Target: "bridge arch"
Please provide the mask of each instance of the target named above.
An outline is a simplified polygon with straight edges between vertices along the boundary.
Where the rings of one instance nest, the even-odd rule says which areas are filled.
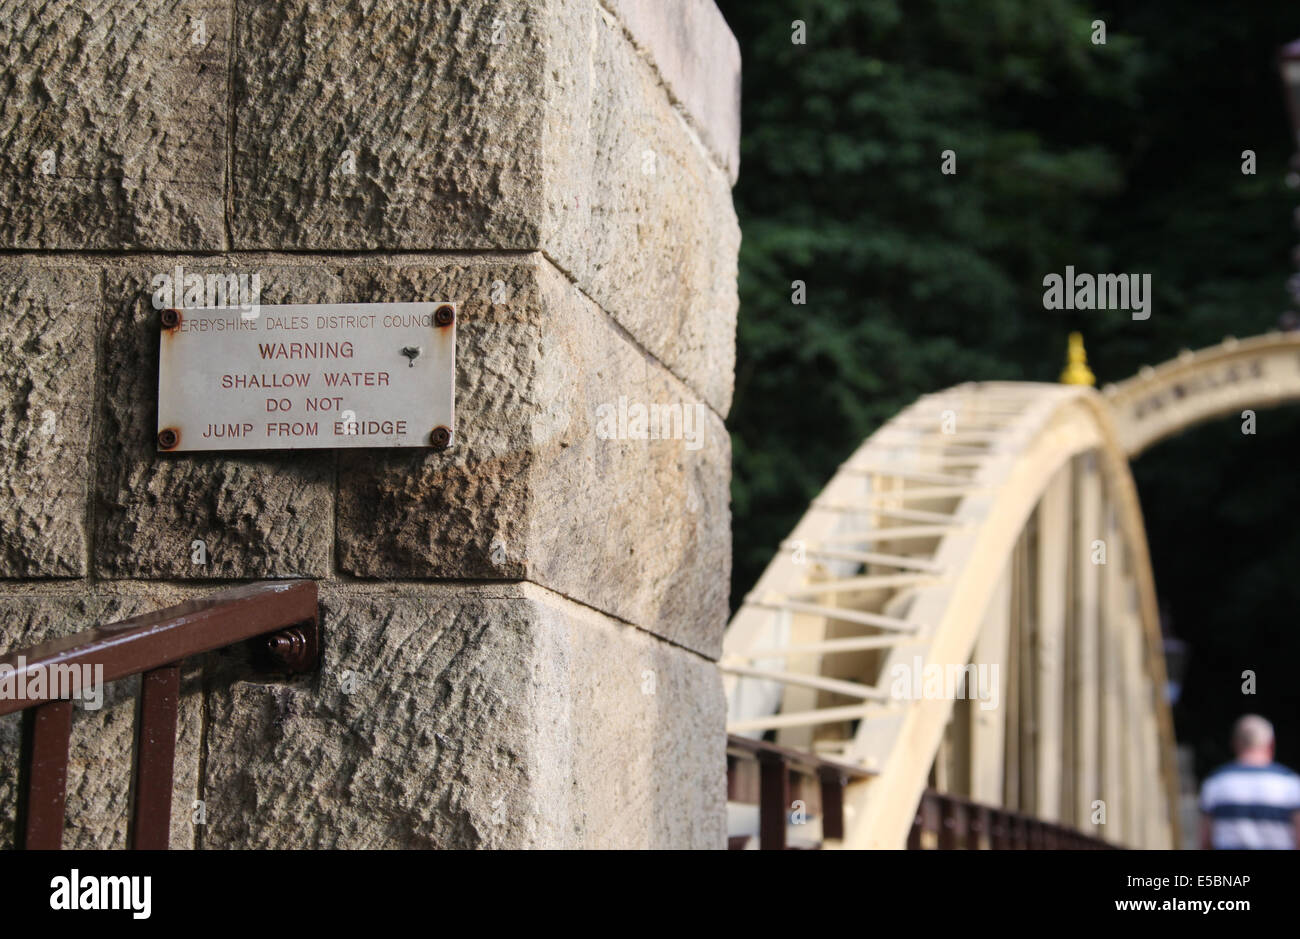
[[[1185,351],[1174,359],[1156,367],[1145,368],[1132,378],[1104,389],[1106,399],[1112,410],[1119,444],[1130,459],[1162,440],[1202,422],[1249,408],[1266,408],[1300,400],[1300,332],[1278,332],[1239,340],[1229,337],[1219,345],[1196,351]]]
[[[1171,716],[1167,705],[1154,586],[1137,496],[1110,406],[1089,388],[1027,383],[975,383],[924,396],[874,433],[832,477],[744,601],[727,631],[723,661],[731,733],[755,736],[775,730],[777,743],[863,767],[873,775],[845,791],[845,847],[902,847],[926,785],[1071,825],[1112,841],[1143,847],[1173,846],[1177,795]],[[903,680],[925,668],[958,669],[971,664],[987,666],[1003,699],[990,709],[966,696],[930,695]],[[1095,824],[1098,804],[1104,806],[1105,826]]]

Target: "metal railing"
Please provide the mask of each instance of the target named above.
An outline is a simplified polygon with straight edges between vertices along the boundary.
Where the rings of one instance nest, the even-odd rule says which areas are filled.
[[[59,849],[62,841],[73,699],[67,696],[67,684],[50,678],[89,666],[98,681],[109,682],[141,674],[136,726],[128,848],[166,849],[169,839],[181,663],[186,658],[259,638],[264,640],[254,648],[255,664],[273,671],[294,673],[314,670],[320,657],[316,583],[307,580],[245,585],[164,609],[54,640],[0,658],[0,670],[6,693],[0,696],[0,715],[23,711],[15,847],[31,849]]]
[[[728,802],[759,805],[759,850],[784,850],[790,848],[788,837],[793,802],[798,798],[821,820],[821,841],[808,845],[815,848],[829,840],[842,840],[844,833],[844,787],[854,780],[870,778],[873,774],[863,768],[820,758],[811,754],[744,737],[728,735]],[[906,846],[910,849],[1077,850],[1109,849],[1116,846],[1069,827],[932,790],[923,792]],[[729,838],[728,848],[743,849],[750,846],[753,835],[739,835]],[[755,781],[754,762],[758,770]]]
[[[727,743],[728,763],[728,802],[759,805],[759,849],[764,850],[784,850],[789,848],[787,827],[794,793],[801,793],[805,783],[815,782],[816,795],[808,800],[819,808],[822,841],[843,839],[844,830],[843,789],[852,779],[867,778],[873,774],[863,768],[820,758],[807,753],[736,735],[729,735]],[[729,848],[740,849],[747,846],[752,836],[739,836],[729,840]],[[756,762],[758,767],[757,786],[752,785],[752,777],[745,770]]]
[[[1083,850],[1112,849],[1116,846],[1067,826],[1042,820],[1034,817],[978,803],[956,796],[928,789],[922,794],[908,839],[907,848],[915,850],[933,849],[946,850],[962,849],[1023,850]]]

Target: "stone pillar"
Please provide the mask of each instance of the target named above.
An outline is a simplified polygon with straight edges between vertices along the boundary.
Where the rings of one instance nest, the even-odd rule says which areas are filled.
[[[723,422],[732,397],[738,232],[730,197],[738,162],[739,49],[711,0],[237,0],[111,0],[87,17],[73,0],[20,4],[0,22],[3,47],[0,255],[0,646],[6,651],[256,578],[312,578],[320,581],[325,645],[321,673],[293,684],[259,683],[231,651],[196,660],[185,676],[172,833],[174,847],[722,847],[725,840],[724,702],[715,665],[726,621],[730,562],[729,441]],[[263,303],[453,301],[458,304],[457,439],[453,449],[156,454],[158,334],[151,282],[179,265],[188,273],[259,273]],[[124,682],[101,712],[76,712],[65,846],[124,844],[134,682]],[[0,844],[12,839],[17,717],[0,720]],[[681,405],[680,439],[634,440],[636,405]],[[625,406],[634,417],[627,434],[616,417]]]

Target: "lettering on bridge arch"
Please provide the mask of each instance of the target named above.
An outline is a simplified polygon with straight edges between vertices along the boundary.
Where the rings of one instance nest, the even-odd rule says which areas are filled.
[[[1219,390],[1228,385],[1237,385],[1246,381],[1261,379],[1265,373],[1264,357],[1260,356],[1245,362],[1235,361],[1190,376],[1137,399],[1131,406],[1132,419],[1139,420],[1172,404],[1181,404],[1189,399],[1205,393]]]

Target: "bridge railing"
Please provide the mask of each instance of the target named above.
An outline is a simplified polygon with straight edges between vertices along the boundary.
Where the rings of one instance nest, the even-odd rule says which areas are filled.
[[[818,847],[823,841],[843,839],[844,831],[843,797],[845,785],[856,779],[869,778],[872,774],[860,767],[823,759],[808,753],[737,735],[728,735],[728,803],[744,805],[758,804],[759,810],[758,846],[762,850],[784,850],[789,848],[788,827],[793,801],[802,801],[821,822],[821,841],[805,846]],[[729,848],[740,849],[748,847],[754,836],[745,834],[729,838]]]
[[[15,847],[33,849],[59,849],[62,841],[73,699],[68,690],[86,673],[98,684],[141,675],[136,722],[128,847],[142,849],[168,848],[180,680],[181,660],[254,639],[254,664],[275,672],[303,672],[315,668],[320,654],[316,584],[310,580],[246,585],[112,624],[97,627],[0,657],[0,716],[22,710],[22,726]]]
[[[844,838],[844,787],[854,780],[867,779],[874,774],[860,767],[821,758],[809,753],[737,735],[728,735],[728,803],[759,806],[758,849],[820,848],[826,842]],[[908,849],[971,850],[1106,850],[1115,846],[1073,828],[929,789],[922,794],[907,842]],[[820,840],[808,839],[797,845],[790,844],[791,818],[797,801],[806,820],[820,819]],[[750,847],[754,837],[751,833],[730,836],[728,847],[741,850]]]
[[[1027,815],[973,802],[964,798],[927,789],[920,800],[907,843],[909,850],[937,849],[942,850],[1088,850],[1111,849],[1116,846],[1070,827],[1046,821]]]

